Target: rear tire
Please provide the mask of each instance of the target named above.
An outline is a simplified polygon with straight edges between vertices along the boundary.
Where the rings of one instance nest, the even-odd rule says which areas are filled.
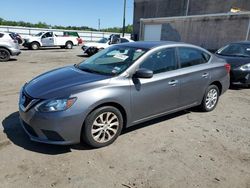
[[[103,147],[109,145],[115,141],[120,134],[123,126],[123,118],[121,113],[117,108],[110,106],[105,106],[95,110],[88,115],[83,126],[82,133],[82,139],[84,142],[92,147],[97,148]]]
[[[72,49],[73,47],[73,43],[69,41],[67,43],[66,41],[65,48],[68,49]]]
[[[203,98],[203,100],[200,106],[201,110],[204,112],[209,112],[213,110],[214,110],[218,103],[219,99],[220,92],[219,91],[218,87],[215,85],[210,85],[206,90],[205,94]]]
[[[10,53],[7,49],[1,48],[0,49],[0,62],[4,62],[9,60],[10,58]]]

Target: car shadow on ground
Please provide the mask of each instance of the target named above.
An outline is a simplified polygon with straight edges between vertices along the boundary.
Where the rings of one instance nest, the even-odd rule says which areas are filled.
[[[249,86],[245,84],[234,84],[229,86],[231,87],[228,89],[233,90],[241,90],[250,89],[250,86]]]
[[[134,126],[127,128],[122,131],[121,135],[129,133],[135,130],[141,129],[158,123],[165,121],[181,116],[185,115],[191,112],[191,111],[195,111],[197,109],[193,108],[191,109],[185,110],[171,114],[167,115],[157,118],[147,121],[143,123],[138,124]]]
[[[19,114],[18,112],[14,112],[7,117],[2,121],[2,125],[4,129],[4,132],[12,143],[27,150],[39,153],[51,155],[57,155],[67,153],[72,151],[72,149],[79,150],[90,150],[94,149],[86,145],[82,144],[72,145],[68,146],[52,145],[39,143],[31,141],[28,136],[24,131],[19,121]],[[191,112],[187,110],[183,111],[182,111],[172,114],[158,118],[133,126],[123,130],[121,136],[128,133],[132,132],[132,131],[147,127],[160,122],[164,121],[180,116],[181,116]]]
[[[89,58],[89,56],[84,54],[82,55],[77,55],[77,57]]]
[[[47,47],[45,48],[40,48],[36,50],[34,50],[27,48],[21,48],[21,51],[37,51],[50,50],[57,50],[62,49],[60,50],[65,50],[65,49],[58,47]]]
[[[14,62],[18,60],[14,58],[10,58],[8,61],[4,62],[0,62],[1,63],[3,63]]]

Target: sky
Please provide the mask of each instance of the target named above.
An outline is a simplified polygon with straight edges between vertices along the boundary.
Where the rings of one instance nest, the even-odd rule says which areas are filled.
[[[86,26],[98,29],[98,19],[100,19],[100,25],[101,29],[111,27],[122,27],[123,15],[123,10],[124,0],[21,0],[2,0],[0,8],[0,17],[6,20],[17,21],[23,21],[27,22],[36,23],[40,21],[51,25],[74,26]],[[132,24],[133,20],[133,0],[127,0],[126,13],[126,24]]]

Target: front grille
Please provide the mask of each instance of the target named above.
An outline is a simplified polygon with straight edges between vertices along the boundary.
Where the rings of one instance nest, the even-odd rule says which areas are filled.
[[[38,136],[32,127],[23,121],[24,122],[22,122],[25,129],[31,136],[38,137]]]
[[[21,95],[20,98],[20,106],[24,109],[22,110],[26,111],[28,110],[41,101],[40,99],[37,99],[30,96],[23,90]]]
[[[22,96],[23,95],[25,99],[24,98],[23,106],[26,108],[30,103],[33,99],[33,98],[28,95],[24,92],[23,92]]]

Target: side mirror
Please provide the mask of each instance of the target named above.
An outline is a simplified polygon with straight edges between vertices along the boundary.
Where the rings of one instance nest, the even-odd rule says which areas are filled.
[[[153,71],[149,70],[150,69],[141,68],[139,69],[135,72],[134,76],[138,78],[152,78],[153,76]]]

